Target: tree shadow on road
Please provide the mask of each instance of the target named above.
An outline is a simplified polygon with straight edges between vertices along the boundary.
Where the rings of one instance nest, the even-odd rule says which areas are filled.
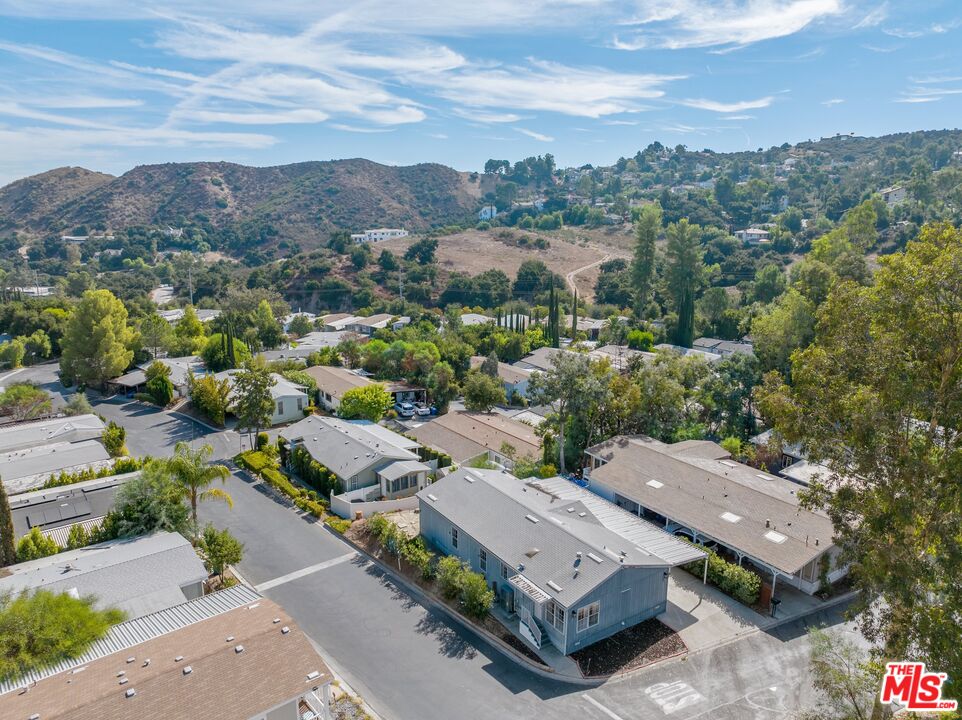
[[[365,573],[376,579],[382,587],[388,590],[391,594],[392,599],[400,603],[403,611],[408,612],[421,606],[419,602],[392,580],[382,569],[362,555],[358,553],[350,562],[355,566],[363,568]]]
[[[418,622],[415,629],[419,634],[433,637],[438,643],[438,653],[453,659],[474,659],[478,653],[477,648],[453,628],[445,617],[429,609],[424,617]]]

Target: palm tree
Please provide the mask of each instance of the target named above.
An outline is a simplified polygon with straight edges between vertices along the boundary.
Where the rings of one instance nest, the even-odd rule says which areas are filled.
[[[191,508],[191,517],[195,535],[198,526],[197,515],[197,505],[199,501],[218,500],[226,502],[231,509],[233,505],[231,496],[224,490],[211,486],[218,478],[223,484],[230,473],[228,468],[219,464],[210,464],[208,461],[214,449],[207,443],[197,450],[192,449],[188,443],[181,441],[175,445],[175,454],[168,462],[168,466],[185,499],[189,500]]]

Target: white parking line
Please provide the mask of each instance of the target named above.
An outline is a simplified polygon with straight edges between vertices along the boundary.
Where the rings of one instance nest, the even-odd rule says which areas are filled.
[[[311,574],[340,564],[355,557],[357,553],[352,551],[341,556],[310,566],[298,570],[254,586],[254,589],[258,592],[262,592]]]
[[[624,720],[624,719],[596,700],[586,694],[582,694],[581,697],[589,703],[594,706],[613,720]]]

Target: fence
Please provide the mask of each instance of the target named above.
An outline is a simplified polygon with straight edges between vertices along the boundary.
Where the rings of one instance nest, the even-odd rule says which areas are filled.
[[[349,500],[343,493],[342,495],[331,495],[330,511],[342,518],[353,520],[359,511],[363,517],[369,517],[375,513],[387,513],[402,510],[418,509],[418,498],[413,496],[391,500],[365,502]]]

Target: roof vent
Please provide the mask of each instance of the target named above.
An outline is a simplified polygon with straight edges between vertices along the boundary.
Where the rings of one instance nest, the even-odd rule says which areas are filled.
[[[40,715],[36,713],[34,714],[33,714],[27,719],[30,720],[40,720]]]
[[[580,512],[579,515],[579,517],[586,517],[587,513],[585,512]]]
[[[540,552],[540,548],[532,548],[525,552],[526,557],[531,558],[532,558]]]
[[[122,677],[126,674],[125,671],[121,671],[117,673],[117,677]]]
[[[272,624],[276,624],[280,622],[280,618],[278,617],[276,618],[274,618],[272,622],[274,623]]]
[[[281,630],[282,634],[287,634],[290,632],[290,628],[288,626],[284,626]]]
[[[244,646],[239,644],[234,647],[235,654],[239,654],[244,652]]]
[[[546,583],[549,588],[559,593],[563,591],[562,587],[553,581],[550,581],[550,580]]]
[[[437,501],[437,497],[433,494],[429,493],[427,496],[430,500],[435,501]]]
[[[127,684],[129,681],[129,679],[125,677],[120,679],[119,684],[122,685]]]
[[[603,562],[603,559],[600,557],[591,552],[589,552],[588,554],[587,552],[587,557],[591,559],[593,561],[599,564]]]
[[[148,658],[143,662],[142,667],[148,667],[150,664],[151,660]]]
[[[180,662],[184,659],[182,655],[179,655],[175,657],[175,662]]]
[[[573,513],[575,510],[574,506],[567,508],[567,512],[569,513]]]
[[[473,484],[476,480],[474,477],[469,474],[465,474],[464,479],[468,482]]]
[[[527,520],[535,524],[539,522],[538,518],[528,513],[525,517]]]
[[[314,670],[307,674],[307,680],[314,680],[320,677],[321,673],[318,671]]]
[[[233,635],[226,637],[226,642],[231,642],[235,639]]]
[[[127,698],[131,698],[135,696],[137,691],[133,688],[131,688],[125,691],[125,697]]]
[[[768,528],[771,526],[771,522],[770,519],[766,519],[765,522],[765,527]]]
[[[188,675],[192,673],[192,668],[189,664],[182,669],[183,676],[184,675]]]
[[[131,656],[126,659],[126,663],[129,664],[135,661],[135,657]]]

